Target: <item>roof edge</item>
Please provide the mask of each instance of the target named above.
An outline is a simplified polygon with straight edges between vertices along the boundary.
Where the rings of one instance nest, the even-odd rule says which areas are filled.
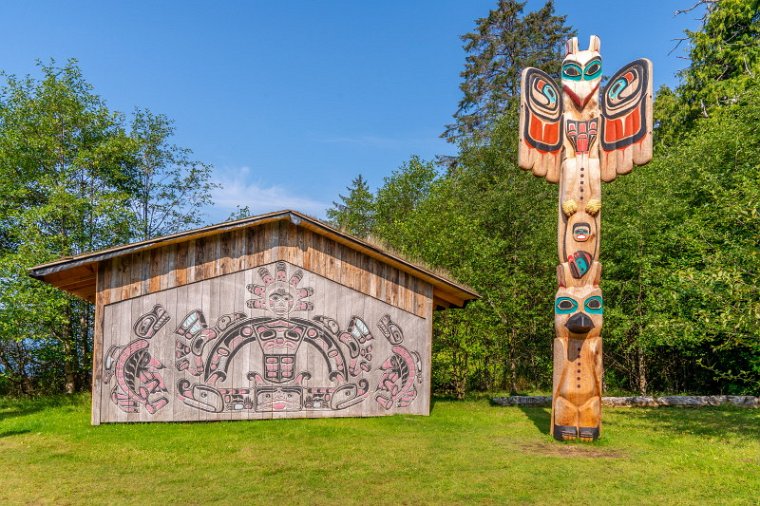
[[[480,295],[473,289],[394,254],[385,251],[380,247],[341,231],[317,219],[293,210],[283,210],[189,230],[169,235],[58,259],[29,268],[27,272],[30,277],[44,281],[47,276],[81,266],[95,264],[119,256],[153,249],[195,238],[204,237],[253,226],[257,226],[272,222],[286,220],[296,226],[304,226],[322,235],[329,235],[334,240],[356,250],[392,264],[404,271],[430,283],[435,287],[448,287],[447,292],[453,291],[462,302],[462,307],[470,300],[479,299]]]

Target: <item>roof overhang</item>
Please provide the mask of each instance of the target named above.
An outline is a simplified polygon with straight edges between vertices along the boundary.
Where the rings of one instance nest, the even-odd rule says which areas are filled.
[[[31,277],[41,280],[88,301],[95,302],[97,272],[99,263],[114,258],[200,238],[285,220],[298,227],[302,227],[400,270],[433,286],[433,295],[435,308],[464,307],[469,301],[479,298],[478,293],[468,287],[386,251],[379,247],[338,230],[316,219],[293,210],[284,210],[217,224],[202,228],[187,231],[70,257],[66,257],[30,268],[28,272]]]

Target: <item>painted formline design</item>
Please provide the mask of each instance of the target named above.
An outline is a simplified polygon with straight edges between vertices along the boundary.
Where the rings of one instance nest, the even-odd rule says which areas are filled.
[[[551,431],[555,438],[563,440],[579,439],[589,441],[597,439],[601,434],[602,352],[603,298],[599,284],[601,276],[599,258],[602,201],[601,184],[631,171],[634,165],[643,165],[652,159],[652,63],[646,59],[635,60],[616,72],[604,89],[600,103],[599,92],[602,76],[602,62],[599,37],[591,36],[588,50],[580,50],[577,37],[568,40],[561,75],[561,87],[547,74],[535,67],[523,70],[518,159],[519,166],[552,183],[560,183],[557,278],[559,287],[555,297],[555,327],[553,393]]]
[[[245,303],[248,308],[267,311],[267,316],[249,316],[242,311],[222,315],[210,326],[202,309],[194,309],[184,316],[175,330],[174,368],[190,376],[178,379],[174,396],[186,406],[210,413],[237,412],[282,412],[343,410],[372,398],[383,410],[409,406],[417,396],[417,384],[422,382],[422,363],[419,353],[403,346],[404,336],[401,328],[388,313],[377,320],[376,328],[391,345],[391,354],[381,362],[373,354],[375,337],[362,316],[352,316],[344,330],[333,317],[319,314],[309,319],[291,314],[314,310],[313,303],[307,300],[315,291],[310,287],[300,287],[304,273],[299,269],[288,276],[288,265],[277,261],[273,275],[266,266],[257,270],[261,283],[249,284],[245,289],[254,296]],[[160,319],[160,324],[125,347],[114,347],[114,360],[106,360],[106,384],[113,376],[129,379],[128,389],[110,398],[123,412],[138,413],[142,405],[151,416],[170,403],[166,396],[153,400],[150,395],[168,393],[158,371],[165,366],[150,355],[148,341],[170,318],[162,306],[156,305],[152,311],[141,316],[135,324],[135,329],[146,327],[145,322]],[[246,384],[226,385],[234,358],[256,342],[262,357],[261,363],[245,374]],[[305,349],[315,352],[328,370],[328,384],[316,386],[304,384],[314,375],[312,370],[296,370],[299,355]],[[373,390],[367,378],[373,367],[373,360],[379,363],[379,379]]]
[[[115,377],[115,382],[110,394],[110,399],[123,411],[129,413],[139,413],[142,405],[149,414],[154,414],[169,403],[169,399],[164,395],[168,392],[160,371],[165,366],[149,353],[150,339],[171,319],[161,305],[155,305],[151,311],[142,315],[134,324],[133,331],[138,338],[123,346],[113,346],[107,351],[104,363],[104,383],[108,383]]]

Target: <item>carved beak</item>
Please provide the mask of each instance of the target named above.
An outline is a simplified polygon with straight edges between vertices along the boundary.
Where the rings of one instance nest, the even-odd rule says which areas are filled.
[[[576,334],[584,334],[588,332],[594,328],[594,324],[589,316],[582,312],[577,313],[570,318],[565,325],[570,331]]]
[[[567,85],[563,85],[563,89],[579,109],[582,110],[598,90],[599,84],[598,81],[593,87],[585,85],[585,83],[577,87],[578,93],[577,93]]]

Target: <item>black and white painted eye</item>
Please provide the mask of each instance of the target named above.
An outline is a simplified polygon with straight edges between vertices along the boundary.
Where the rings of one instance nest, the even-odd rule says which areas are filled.
[[[576,63],[572,62],[568,62],[563,65],[562,70],[563,77],[568,79],[575,80],[579,80],[581,76],[582,72],[581,67]]]
[[[595,59],[587,64],[584,71],[585,77],[588,80],[597,78],[601,74],[602,68],[601,62],[599,59]]]

